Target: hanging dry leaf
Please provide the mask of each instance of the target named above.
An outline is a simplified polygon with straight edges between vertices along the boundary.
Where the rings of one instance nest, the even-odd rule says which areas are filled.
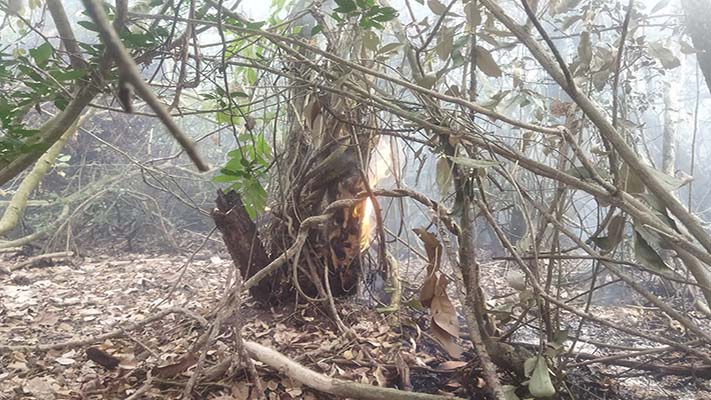
[[[608,228],[608,243],[611,249],[616,247],[622,240],[624,232],[625,219],[622,214],[618,214],[611,219]]]
[[[476,56],[476,62],[479,69],[487,75],[493,77],[499,77],[503,74],[501,70],[493,58],[493,57],[489,51],[480,46],[476,46],[475,50]]]
[[[420,291],[419,302],[425,307],[430,307],[434,294],[437,283],[437,275],[433,274],[428,276],[425,281]]]
[[[446,287],[448,283],[446,277],[440,276],[431,305],[433,325],[435,324],[454,338],[459,338],[459,324],[456,311],[446,292]]]
[[[434,270],[430,271],[428,266],[428,275],[430,275],[438,270],[441,260],[442,246],[436,236],[423,228],[414,228],[413,231],[423,242],[429,262],[433,269]]]

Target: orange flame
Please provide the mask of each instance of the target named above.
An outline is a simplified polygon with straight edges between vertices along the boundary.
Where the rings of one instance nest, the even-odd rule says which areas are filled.
[[[368,180],[373,190],[381,180],[391,174],[393,164],[390,140],[381,139],[378,143],[369,162],[368,175]],[[364,200],[362,220],[361,221],[361,229],[360,246],[362,251],[366,250],[372,240],[377,222],[375,217],[373,200],[369,197]]]

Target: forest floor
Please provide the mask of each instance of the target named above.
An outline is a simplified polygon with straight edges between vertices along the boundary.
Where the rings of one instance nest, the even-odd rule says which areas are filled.
[[[179,398],[197,359],[190,351],[192,344],[200,335],[201,327],[183,313],[172,313],[154,322],[134,327],[162,310],[178,307],[199,315],[206,314],[225,293],[230,262],[228,257],[206,251],[195,256],[176,285],[186,261],[186,257],[125,254],[44,261],[26,268],[14,269],[23,259],[5,255],[0,274],[0,346],[25,346],[72,341],[122,329],[122,333],[95,343],[80,342],[44,351],[6,351],[0,354],[0,399],[125,399],[142,387],[148,370],[153,375],[153,385],[138,398],[153,399]],[[364,301],[340,301],[337,307],[345,324],[356,332],[358,339],[348,340],[337,333],[327,313],[314,305],[261,310],[245,305],[243,338],[266,345],[323,374],[375,385],[408,386],[414,391],[450,393],[464,397],[480,385],[476,366],[465,361],[451,361],[427,333],[425,313],[412,310],[397,316],[380,314]],[[627,369],[595,364],[575,369],[568,382],[577,399],[711,399],[711,383],[690,377],[658,377],[650,373],[631,375]],[[225,335],[217,338],[202,368],[205,377],[196,389],[199,399],[250,399],[251,382],[240,372],[219,370],[215,362],[234,348],[231,337]],[[655,332],[666,329],[664,317],[644,307],[619,304],[593,306],[592,311],[614,321],[628,325],[633,323]],[[257,363],[258,372],[270,399],[314,399],[327,398]],[[501,268],[483,268],[488,295],[494,298],[503,296],[495,288],[507,287]],[[121,361],[116,368],[108,370],[87,357],[87,348],[97,348]],[[584,331],[585,335],[609,343],[618,340],[614,331]],[[577,349],[603,355],[603,351],[588,343]],[[619,345],[647,346],[619,339]],[[533,336],[513,340],[536,342]],[[502,376],[504,383],[514,384],[509,377]],[[471,353],[465,353],[464,360],[472,359]]]

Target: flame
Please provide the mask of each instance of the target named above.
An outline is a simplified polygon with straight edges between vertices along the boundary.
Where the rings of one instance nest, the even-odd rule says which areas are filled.
[[[372,190],[374,189],[380,181],[390,175],[393,167],[393,155],[390,140],[380,140],[376,146],[369,162],[368,171],[368,180]],[[360,247],[362,251],[367,249],[374,235],[377,223],[374,211],[373,199],[369,197],[364,200],[361,226]]]

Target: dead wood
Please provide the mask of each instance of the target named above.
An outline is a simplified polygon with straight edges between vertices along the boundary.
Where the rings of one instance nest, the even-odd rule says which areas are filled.
[[[59,259],[64,259],[72,257],[75,254],[72,252],[58,252],[56,253],[51,253],[35,256],[13,266],[8,267],[7,270],[3,269],[0,269],[0,272],[10,273],[11,272],[20,269],[33,266],[44,260]]]
[[[260,238],[255,224],[248,214],[240,197],[233,189],[225,194],[222,190],[218,190],[218,196],[216,200],[217,207],[210,213],[216,225],[222,234],[224,242],[233,261],[239,270],[244,279],[248,280],[272,261],[267,254]],[[274,286],[277,282],[277,277],[272,276],[268,279],[262,279],[249,289],[253,297],[263,303],[267,303],[272,298]]]
[[[416,393],[352,382],[326,376],[313,371],[299,364],[278,352],[254,342],[245,341],[244,346],[252,357],[277,370],[281,373],[316,390],[343,398],[350,398],[368,400],[456,400],[461,398],[430,394]]]

